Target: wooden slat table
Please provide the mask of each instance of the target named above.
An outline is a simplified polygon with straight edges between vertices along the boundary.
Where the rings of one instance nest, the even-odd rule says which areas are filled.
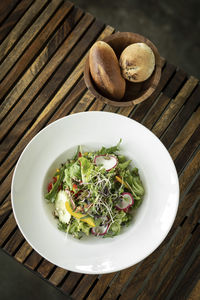
[[[200,106],[200,90],[199,81],[163,59],[162,77],[158,87],[154,94],[146,101],[134,107],[124,108],[115,108],[98,101],[93,96],[86,88],[83,78],[83,70],[87,51],[95,41],[113,33],[114,29],[104,24],[67,1],[57,0],[36,0],[8,0],[0,2],[0,21],[1,25],[0,34],[0,95],[1,99],[0,124],[1,152],[0,150],[1,172],[0,216],[0,247],[22,264],[74,299],[123,299],[137,299],[141,300],[156,299],[200,299],[200,228],[199,224],[200,210]],[[10,196],[10,186],[13,172],[16,162],[25,146],[43,127],[61,117],[81,111],[93,111],[95,110],[112,111],[129,117],[143,124],[159,137],[169,151],[175,163],[180,181],[180,203],[177,216],[172,228],[163,243],[148,257],[138,264],[120,272],[103,275],[86,275],[67,271],[52,264],[37,254],[24,239],[17,226],[12,212]]]

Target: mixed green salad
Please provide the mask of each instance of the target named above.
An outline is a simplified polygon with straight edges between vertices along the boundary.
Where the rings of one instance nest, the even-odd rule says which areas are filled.
[[[125,156],[118,153],[121,139],[117,145],[109,148],[102,147],[99,151],[89,152],[83,152],[81,146],[78,147],[77,152],[73,158],[68,160],[57,169],[51,181],[48,185],[48,191],[45,198],[50,202],[55,204],[54,215],[58,220],[58,228],[70,234],[79,239],[85,235],[90,235],[108,237],[116,236],[120,233],[123,226],[128,226],[133,216],[134,210],[138,208],[143,200],[144,192],[144,188],[139,175],[137,168],[131,168],[130,164],[132,160],[127,160]]]

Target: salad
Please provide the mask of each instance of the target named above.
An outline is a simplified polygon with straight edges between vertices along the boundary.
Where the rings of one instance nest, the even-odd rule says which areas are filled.
[[[122,227],[128,226],[133,216],[133,212],[139,207],[142,202],[144,194],[144,188],[137,169],[130,166],[131,160],[127,160],[125,156],[118,153],[121,139],[117,145],[109,148],[102,147],[100,150],[92,152],[83,152],[81,146],[78,146],[77,152],[73,158],[68,160],[57,169],[52,179],[49,183],[45,197],[49,202],[54,203],[54,215],[58,220],[58,228],[63,231],[70,234],[79,239],[85,235],[89,235],[107,237],[112,237],[120,234]]]

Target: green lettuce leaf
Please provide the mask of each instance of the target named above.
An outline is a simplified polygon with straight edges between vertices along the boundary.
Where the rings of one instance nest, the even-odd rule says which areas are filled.
[[[87,235],[88,236],[90,232],[90,228],[92,227],[88,226],[90,225],[77,219],[74,219],[71,224],[69,224],[68,232],[74,236],[76,238],[80,239],[83,235],[83,233]]]
[[[144,194],[144,189],[143,185],[141,181],[138,173],[137,172],[137,169],[135,169],[133,173],[132,171],[132,175],[131,172],[128,170],[126,171],[124,179],[129,185],[130,186],[133,193],[136,199],[136,200],[143,196]]]
[[[81,165],[81,174],[83,183],[86,183],[90,181],[91,175],[93,169],[93,165],[88,159],[84,157],[80,157],[79,160],[79,161]]]
[[[104,237],[110,237],[118,235],[120,233],[122,225],[124,224],[128,225],[131,219],[131,215],[127,214],[123,211],[119,211],[115,216],[114,222],[111,225],[108,232]]]
[[[118,166],[119,169],[124,170],[125,169],[130,165],[131,161],[132,160],[128,160],[122,163],[119,163]]]
[[[72,164],[67,166],[65,170],[65,173],[64,180],[69,188],[70,188],[71,191],[72,189],[73,183],[73,179],[77,180],[81,180],[81,169],[80,164],[77,160],[76,162]]]

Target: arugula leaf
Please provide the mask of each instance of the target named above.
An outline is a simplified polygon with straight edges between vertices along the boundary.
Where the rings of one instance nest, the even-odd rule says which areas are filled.
[[[77,160],[79,157],[79,153],[82,153],[82,147],[79,145],[77,148],[77,150],[73,158],[73,160]]]
[[[119,163],[124,163],[126,161],[126,157],[123,155],[118,155],[118,159]]]
[[[119,147],[122,141],[122,139],[120,139],[116,146],[111,147],[107,148],[103,147],[98,151],[98,155],[113,154],[118,151],[119,151]]]
[[[63,223],[59,221],[58,224],[58,229],[65,232],[67,231],[68,224],[64,223]]]

